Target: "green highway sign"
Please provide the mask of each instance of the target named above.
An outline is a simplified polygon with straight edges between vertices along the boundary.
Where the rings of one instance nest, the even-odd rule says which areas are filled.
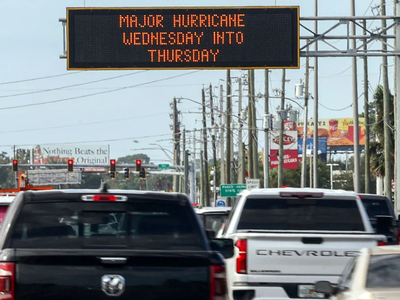
[[[170,168],[169,164],[159,164],[158,167],[159,170],[169,170]]]
[[[236,197],[241,191],[246,189],[246,184],[224,184],[220,185],[220,196],[223,197]]]

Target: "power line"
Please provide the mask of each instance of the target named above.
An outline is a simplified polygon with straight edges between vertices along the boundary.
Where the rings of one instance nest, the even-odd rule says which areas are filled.
[[[75,127],[83,126],[88,125],[100,124],[113,122],[129,120],[143,118],[145,118],[155,116],[164,115],[167,113],[157,113],[159,114],[154,114],[138,116],[134,117],[126,118],[120,118],[116,119],[93,122],[79,124],[75,124],[56,126],[47,127],[35,128],[25,129],[6,131],[0,131],[0,134],[7,133],[15,133],[33,131],[44,130],[53,129],[57,129]]]
[[[67,72],[69,73],[65,73],[56,75],[52,75],[40,77],[33,78],[21,80],[15,81],[6,82],[0,83],[0,85],[3,85],[12,84],[24,82],[33,81],[39,80],[52,78],[65,76],[74,74],[78,73],[82,73],[80,72]]]
[[[180,77],[195,73],[201,71],[198,70],[194,71],[183,74],[173,76],[155,80],[130,86],[123,87],[106,91],[94,93],[78,96],[67,98],[61,99],[35,103],[20,105],[4,107],[1,107],[0,110],[4,110],[20,108],[21,108],[44,105],[49,104],[62,102],[69,101],[71,100],[84,98],[97,95],[105,94],[122,90],[129,89],[157,82],[163,81]]]
[[[68,88],[86,85],[99,82],[111,80],[123,77],[135,75],[143,72],[147,72],[147,70],[141,70],[143,71],[138,71],[133,73],[120,75],[103,79],[87,82],[71,85],[54,88],[28,92],[16,94],[6,95],[0,96],[0,98],[6,98],[19,96],[28,95],[39,93],[49,92]]]

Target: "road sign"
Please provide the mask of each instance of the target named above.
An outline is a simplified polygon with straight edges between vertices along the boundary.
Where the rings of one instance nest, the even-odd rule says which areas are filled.
[[[169,170],[170,168],[169,164],[159,164],[158,167],[159,170]]]
[[[226,205],[226,204],[225,200],[221,199],[218,199],[216,202],[216,207],[225,207]]]
[[[246,189],[246,184],[224,184],[220,185],[220,196],[223,197],[236,197],[241,191]]]
[[[260,188],[260,179],[246,179],[246,189],[249,190],[256,189]]]
[[[206,69],[299,68],[300,54],[299,37],[299,6],[275,7],[259,6],[261,7],[135,7],[125,8],[109,7],[67,8],[67,70],[101,69],[190,69],[197,68]]]

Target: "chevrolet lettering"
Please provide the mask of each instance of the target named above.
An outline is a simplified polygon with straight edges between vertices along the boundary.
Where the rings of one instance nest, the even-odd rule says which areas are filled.
[[[262,249],[256,251],[257,255],[270,256],[319,256],[348,257],[353,257],[357,256],[358,252],[359,251],[333,251],[325,250],[321,251],[311,250],[306,250],[302,251],[296,250],[262,250]]]

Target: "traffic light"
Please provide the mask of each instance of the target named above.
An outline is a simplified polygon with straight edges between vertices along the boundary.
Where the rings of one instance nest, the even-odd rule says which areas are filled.
[[[146,178],[146,169],[144,168],[140,170],[139,173],[139,178],[144,179]]]
[[[115,174],[116,170],[116,161],[115,159],[111,159],[110,162],[110,172],[114,172]]]
[[[14,172],[18,172],[18,160],[14,159],[12,165],[12,171]]]
[[[69,159],[67,163],[67,168],[68,172],[73,172],[73,165],[74,167],[73,163],[74,163],[72,159]]]
[[[110,178],[114,180],[116,176],[116,172],[114,171],[110,171]]]
[[[142,169],[142,160],[140,159],[136,159],[136,171],[141,171]]]
[[[127,181],[130,177],[130,168],[126,168],[124,169],[125,175],[125,179],[127,179]]]

